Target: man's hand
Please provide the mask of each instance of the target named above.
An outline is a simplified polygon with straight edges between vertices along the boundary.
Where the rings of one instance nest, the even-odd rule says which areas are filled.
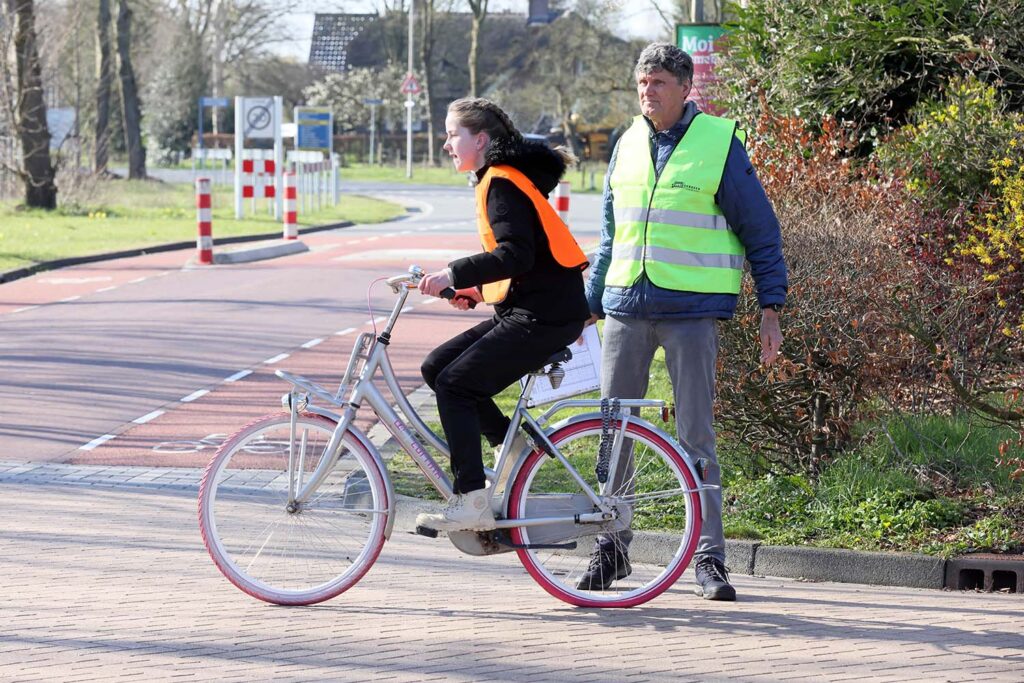
[[[452,286],[451,278],[447,269],[425,275],[421,280],[419,284],[419,289],[422,294],[430,296],[439,297],[441,291],[448,287]]]
[[[760,326],[760,340],[762,349],[760,359],[761,364],[772,365],[777,359],[783,339],[779,323],[778,313],[770,308],[763,308]]]
[[[584,325],[584,329],[596,323],[600,319],[600,315],[596,313],[592,313],[589,318],[585,321]],[[577,339],[577,343],[582,344],[583,342],[583,337],[582,335]]]
[[[470,302],[477,304],[483,301],[481,292],[476,288],[467,288],[465,289],[457,289],[454,297],[449,302],[450,305],[462,311],[469,310],[471,307]]]

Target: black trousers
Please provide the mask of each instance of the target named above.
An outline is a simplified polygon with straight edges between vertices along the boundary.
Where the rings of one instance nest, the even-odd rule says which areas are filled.
[[[575,341],[583,330],[583,321],[561,324],[544,324],[522,312],[510,312],[483,322],[444,343],[431,352],[422,364],[421,372],[428,386],[435,391],[440,418],[451,453],[455,493],[465,493],[486,487],[480,439],[482,433],[493,446],[501,445],[510,422],[493,401],[494,396],[529,372],[539,369],[552,354]]]

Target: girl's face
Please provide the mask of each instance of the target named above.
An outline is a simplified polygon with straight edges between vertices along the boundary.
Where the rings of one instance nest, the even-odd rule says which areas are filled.
[[[451,157],[457,172],[477,171],[484,166],[484,152],[489,138],[483,131],[474,134],[460,124],[457,118],[452,112],[446,116],[445,125],[447,138],[443,148]]]

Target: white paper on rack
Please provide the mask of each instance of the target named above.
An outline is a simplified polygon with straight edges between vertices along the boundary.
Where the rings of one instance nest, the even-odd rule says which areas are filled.
[[[596,325],[589,325],[584,330],[582,338],[568,347],[572,353],[572,360],[561,365],[566,374],[558,389],[552,389],[548,376],[537,377],[528,405],[533,407],[599,389],[601,380],[601,344]],[[521,382],[525,385],[525,379]]]

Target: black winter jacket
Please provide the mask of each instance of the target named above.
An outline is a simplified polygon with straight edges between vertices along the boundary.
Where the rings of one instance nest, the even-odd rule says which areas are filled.
[[[537,212],[529,198],[507,179],[495,178],[490,185],[487,198],[488,217],[497,245],[494,251],[481,253],[449,263],[456,288],[467,288],[511,278],[512,282],[506,299],[494,307],[499,316],[518,310],[544,323],[563,323],[586,320],[590,314],[584,291],[582,272],[577,268],[570,269],[559,265],[552,254]],[[559,155],[545,144],[527,141],[504,141],[492,145],[487,154],[484,167],[477,174],[481,179],[489,166],[503,164],[512,166],[525,174],[544,196],[548,196],[566,170],[565,163]]]

